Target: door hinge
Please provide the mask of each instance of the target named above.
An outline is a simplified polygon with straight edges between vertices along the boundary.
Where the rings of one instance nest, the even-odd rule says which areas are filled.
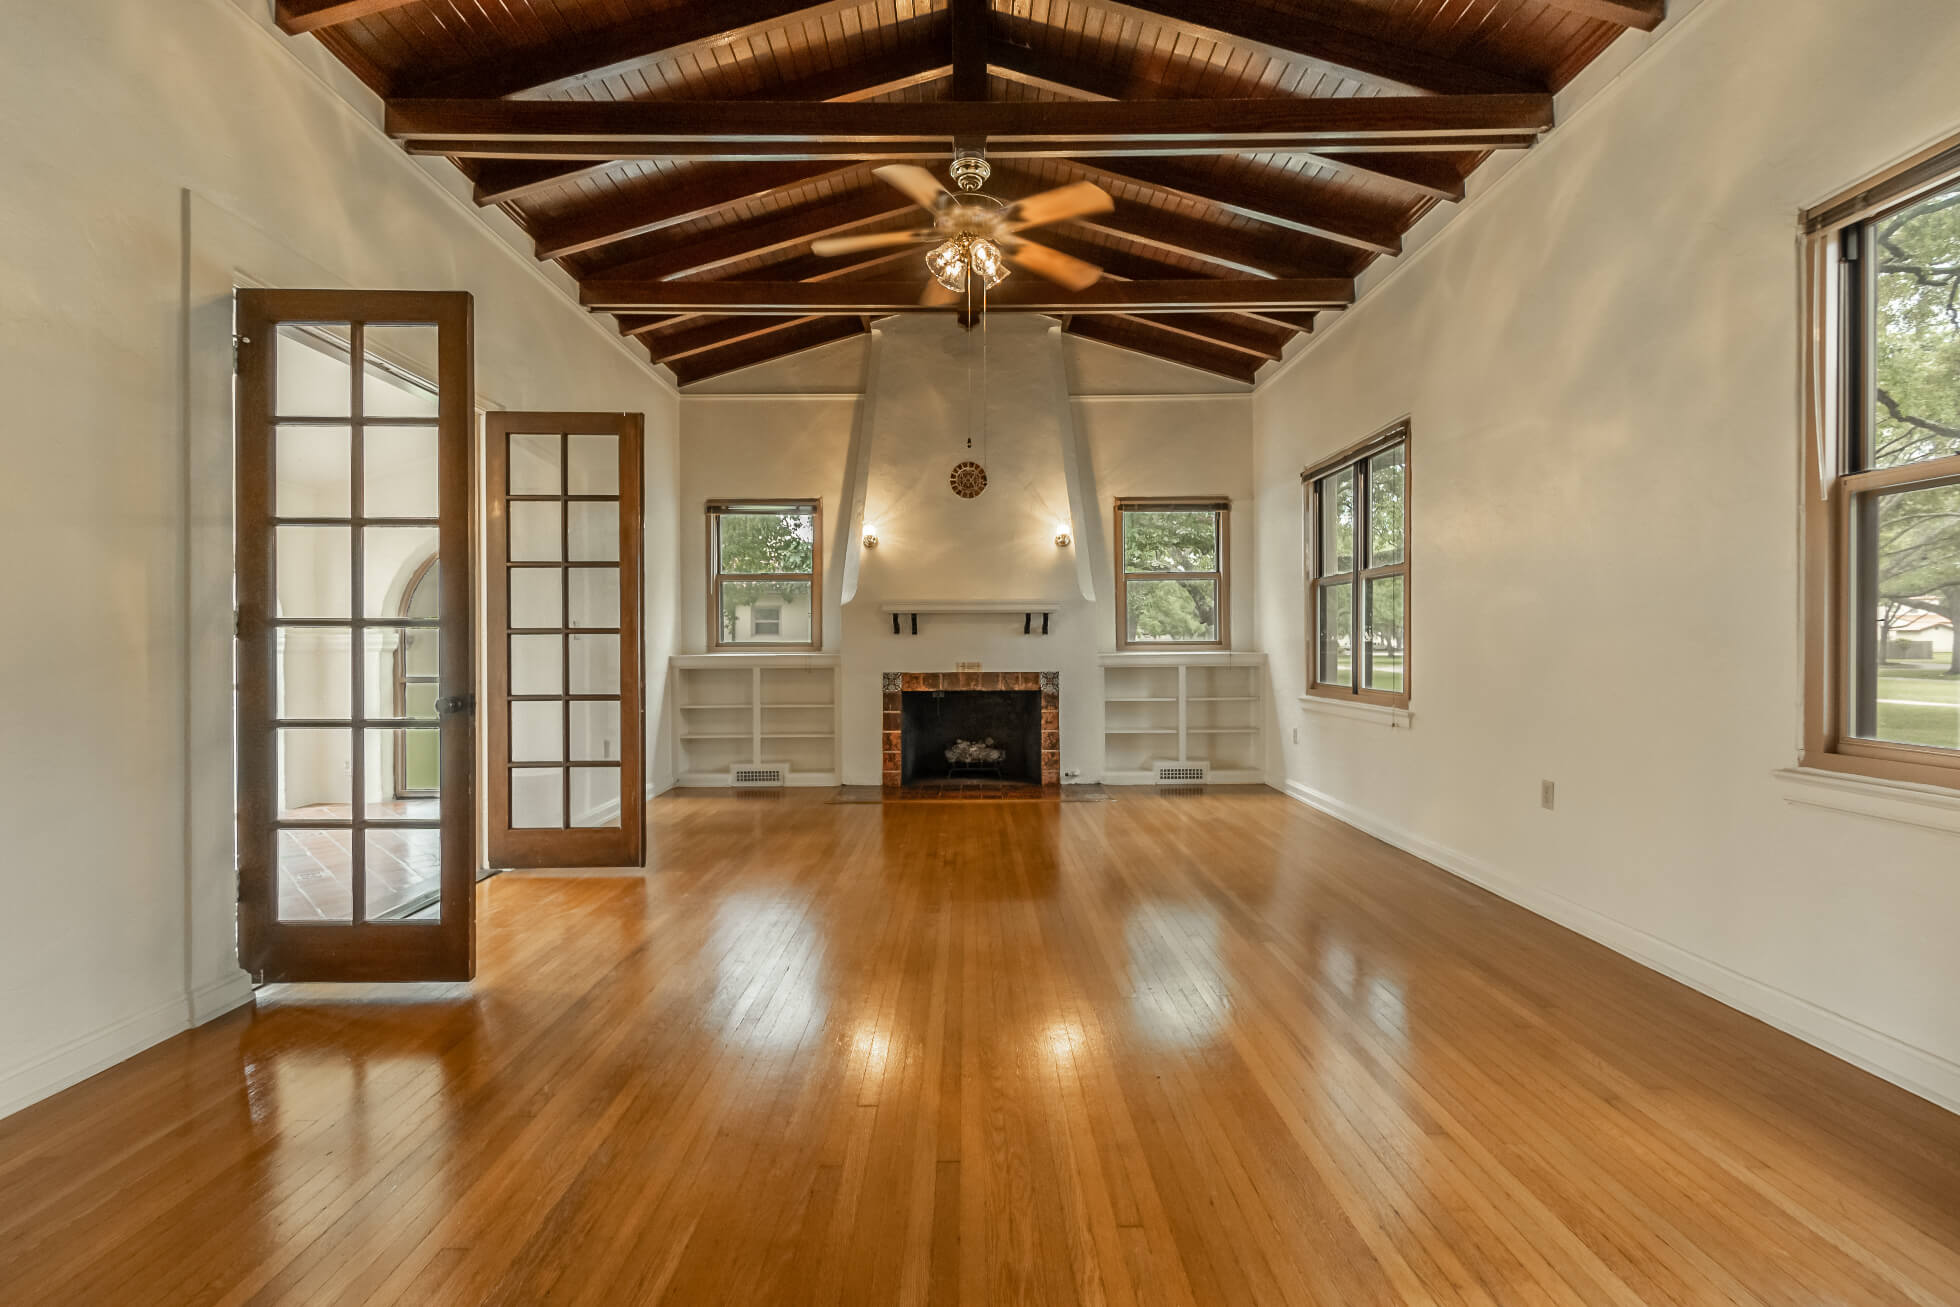
[[[472,693],[467,695],[448,696],[438,700],[436,706],[439,715],[451,715],[461,713],[473,714],[476,706],[476,696]]]

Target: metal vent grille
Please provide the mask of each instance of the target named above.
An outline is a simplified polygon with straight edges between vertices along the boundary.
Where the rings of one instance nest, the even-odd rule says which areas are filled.
[[[738,788],[757,787],[781,787],[787,784],[788,766],[780,764],[736,764],[731,769],[731,786]]]
[[[1154,768],[1155,784],[1204,784],[1209,782],[1209,764],[1204,762],[1157,762]]]

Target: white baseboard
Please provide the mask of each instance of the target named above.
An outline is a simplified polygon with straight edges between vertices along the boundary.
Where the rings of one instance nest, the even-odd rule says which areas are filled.
[[[249,974],[242,970],[234,970],[227,976],[200,986],[191,991],[189,1005],[189,1023],[191,1027],[200,1026],[252,1001],[253,997],[253,985]]]
[[[1603,945],[1700,992],[1951,1111],[1960,1112],[1960,1064],[1950,1060],[1620,922],[1554,892],[1518,881],[1473,858],[1414,834],[1290,778],[1282,784],[1285,794]]]

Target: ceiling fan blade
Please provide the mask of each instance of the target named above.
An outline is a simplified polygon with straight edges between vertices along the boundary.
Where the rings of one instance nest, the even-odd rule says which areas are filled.
[[[1023,199],[1010,206],[1003,216],[1010,230],[1017,230],[1095,213],[1110,211],[1114,206],[1113,200],[1102,188],[1091,182],[1083,181],[1048,190]]]
[[[960,293],[947,288],[936,280],[930,280],[927,284],[919,302],[921,306],[930,308],[949,307],[961,303],[963,297]]]
[[[920,243],[933,239],[939,234],[929,231],[905,232],[819,238],[811,243],[811,252],[820,257],[828,257],[907,244]]]
[[[1009,260],[1044,278],[1071,290],[1080,291],[1096,283],[1103,276],[1103,270],[1095,265],[1033,242],[1020,239],[1007,254]]]
[[[889,164],[874,169],[873,173],[929,211],[937,213],[952,197],[930,171],[918,166],[906,164]]]

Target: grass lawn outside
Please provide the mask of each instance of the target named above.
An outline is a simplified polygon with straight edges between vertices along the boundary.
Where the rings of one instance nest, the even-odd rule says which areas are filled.
[[[1960,678],[1947,675],[1947,659],[1883,664],[1879,670],[1876,738],[1887,741],[1939,747],[1960,748]]]

